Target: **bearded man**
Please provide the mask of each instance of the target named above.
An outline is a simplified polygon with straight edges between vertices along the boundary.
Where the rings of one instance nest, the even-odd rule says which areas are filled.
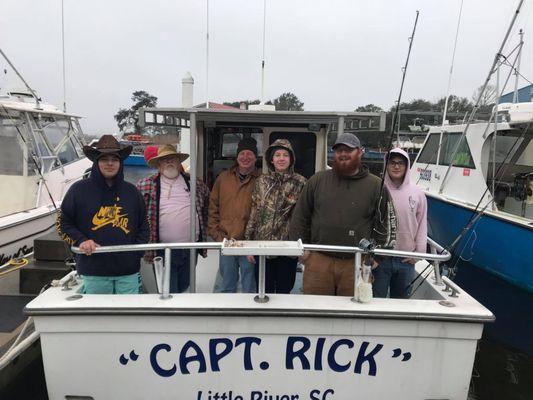
[[[333,147],[334,152],[333,169],[316,173],[309,179],[298,200],[290,222],[289,239],[294,240],[301,239],[304,243],[343,246],[356,246],[362,238],[377,240],[377,244],[383,247],[391,247],[394,243],[396,227],[394,210],[387,189],[383,187],[379,178],[369,173],[368,169],[361,161],[363,153],[359,139],[351,133],[344,133],[339,135]],[[354,265],[353,254],[345,253],[306,252],[303,257],[305,268],[303,279],[303,292],[307,294],[353,296],[354,278]]]
[[[171,243],[190,242],[190,176],[185,173],[181,164],[189,155],[177,151],[173,145],[164,145],[157,148],[157,155],[152,156],[145,154],[146,163],[152,168],[157,168],[158,172],[137,182],[137,187],[141,193],[146,205],[147,212],[150,229],[150,243]],[[180,293],[186,290],[190,282],[190,249],[172,249],[171,258],[170,293]],[[209,190],[202,181],[197,180],[196,189],[196,241],[206,241]],[[144,258],[150,262],[154,255],[150,251]],[[205,250],[200,253],[205,257],[207,252]],[[161,250],[160,255],[165,254]]]

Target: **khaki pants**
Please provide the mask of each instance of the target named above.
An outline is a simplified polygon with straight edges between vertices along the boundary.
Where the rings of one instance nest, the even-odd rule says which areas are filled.
[[[343,259],[331,257],[318,252],[311,252],[304,263],[305,267],[303,278],[303,288],[304,294],[325,295],[354,296],[354,258]]]

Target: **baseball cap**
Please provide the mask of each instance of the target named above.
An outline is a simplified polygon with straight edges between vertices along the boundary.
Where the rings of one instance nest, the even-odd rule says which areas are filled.
[[[332,148],[334,149],[337,145],[343,144],[353,149],[357,148],[361,148],[361,144],[359,138],[355,135],[351,133],[343,133],[339,135],[338,136]]]

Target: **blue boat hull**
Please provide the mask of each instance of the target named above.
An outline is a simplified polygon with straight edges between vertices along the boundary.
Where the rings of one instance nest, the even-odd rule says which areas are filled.
[[[147,166],[143,155],[130,155],[124,161],[124,165],[129,166]]]
[[[495,314],[496,320],[494,324],[487,324],[484,331],[484,336],[514,348],[526,354],[533,355],[533,312],[533,258],[530,253],[533,242],[533,230],[485,214],[478,220],[470,231],[466,233],[453,252],[452,262],[456,262],[457,272],[455,281],[472,296]],[[428,228],[430,236],[442,245],[447,246],[458,236],[473,214],[472,210],[428,196]],[[457,260],[459,254],[462,259]]]
[[[512,284],[533,293],[533,258],[531,254],[531,247],[533,243],[533,228],[528,228],[503,219],[499,219],[489,215],[483,215],[464,236],[454,250],[455,256],[460,254],[461,258],[478,267],[494,274]],[[428,229],[431,237],[444,246],[450,245],[470,219],[473,214],[472,210],[428,196]]]

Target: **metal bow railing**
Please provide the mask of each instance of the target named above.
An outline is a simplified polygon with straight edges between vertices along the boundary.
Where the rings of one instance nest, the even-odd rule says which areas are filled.
[[[304,251],[314,251],[331,253],[333,252],[354,254],[354,267],[356,270],[354,282],[354,301],[356,291],[361,279],[359,272],[362,266],[362,256],[365,254],[371,254],[377,256],[410,258],[418,260],[422,260],[433,261],[435,280],[436,284],[442,284],[442,280],[440,274],[440,262],[450,260],[451,254],[437,243],[428,238],[428,243],[432,253],[421,253],[377,248],[369,250],[354,246],[341,246],[310,244],[303,244],[302,246]],[[176,249],[212,249],[222,251],[224,245],[220,242],[197,242],[193,243],[161,243],[128,245],[102,246],[96,248],[92,254],[120,252],[164,250],[164,261],[161,294],[161,299],[168,299],[172,297],[170,294],[170,280],[171,250]],[[268,301],[268,297],[265,292],[265,269],[266,255],[259,255],[259,272],[258,293],[254,300],[261,303]],[[78,247],[72,247],[72,251],[77,254],[83,254]],[[283,256],[283,249],[280,247],[278,256]],[[194,293],[196,288],[191,286],[190,291]],[[254,243],[250,241],[247,243]],[[255,255],[251,253],[248,255]]]

